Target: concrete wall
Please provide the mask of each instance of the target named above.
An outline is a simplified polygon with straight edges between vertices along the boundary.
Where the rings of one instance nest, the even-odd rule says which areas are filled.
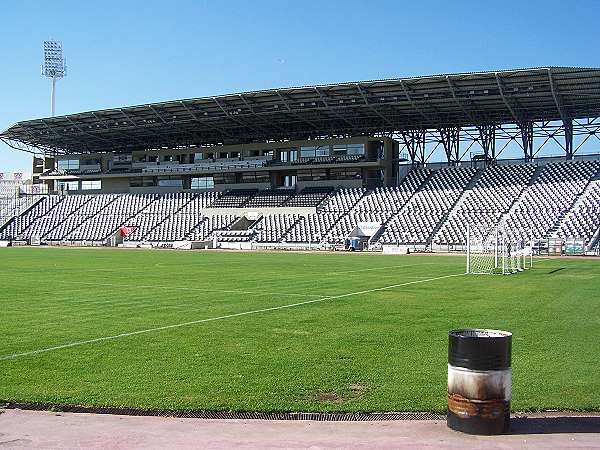
[[[307,187],[332,187],[339,188],[337,187],[345,188],[349,188],[362,187],[363,181],[362,179],[357,179],[355,180],[335,180],[313,181],[302,181],[297,182],[297,189],[299,190],[303,189]]]
[[[257,189],[261,190],[270,189],[271,187],[270,183],[240,183],[236,184],[229,184],[223,185],[215,184],[214,191],[237,190],[246,190]]]

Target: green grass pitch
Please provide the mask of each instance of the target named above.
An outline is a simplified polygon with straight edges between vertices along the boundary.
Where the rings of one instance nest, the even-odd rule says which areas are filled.
[[[447,331],[459,327],[498,328],[513,331],[513,410],[600,410],[600,259],[549,259],[537,261],[533,270],[513,276],[463,276],[465,257],[456,256],[211,252],[189,252],[103,249],[9,248],[0,250],[0,401],[12,401],[170,409],[264,411],[442,411],[446,410]]]

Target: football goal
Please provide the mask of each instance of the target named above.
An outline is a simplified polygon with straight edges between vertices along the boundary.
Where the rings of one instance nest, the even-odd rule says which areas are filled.
[[[466,235],[466,247],[467,251],[466,274],[509,274],[518,273],[532,267],[532,242],[522,237],[523,233],[507,230],[503,225],[491,226],[476,226],[468,225]]]

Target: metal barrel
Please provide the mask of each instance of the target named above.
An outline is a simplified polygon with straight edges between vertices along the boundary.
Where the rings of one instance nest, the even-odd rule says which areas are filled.
[[[464,329],[449,331],[448,360],[448,403],[447,424],[450,428],[467,433],[488,435],[505,433],[510,427],[510,408],[512,380],[511,357],[512,333],[498,330],[474,329]]]

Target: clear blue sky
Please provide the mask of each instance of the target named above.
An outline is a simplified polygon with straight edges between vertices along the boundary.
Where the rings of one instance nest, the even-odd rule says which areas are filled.
[[[474,1],[288,1],[235,0],[217,1],[52,1],[4,0],[1,7],[0,45],[2,64],[0,71],[0,129],[4,130],[16,121],[49,115],[50,82],[40,76],[43,40],[50,38],[62,41],[67,59],[68,77],[58,82],[57,114],[152,102],[274,87],[459,72],[557,65],[600,67],[598,47],[598,23],[600,15],[600,1],[512,1],[496,2]],[[30,170],[30,156],[0,145],[0,171]]]

